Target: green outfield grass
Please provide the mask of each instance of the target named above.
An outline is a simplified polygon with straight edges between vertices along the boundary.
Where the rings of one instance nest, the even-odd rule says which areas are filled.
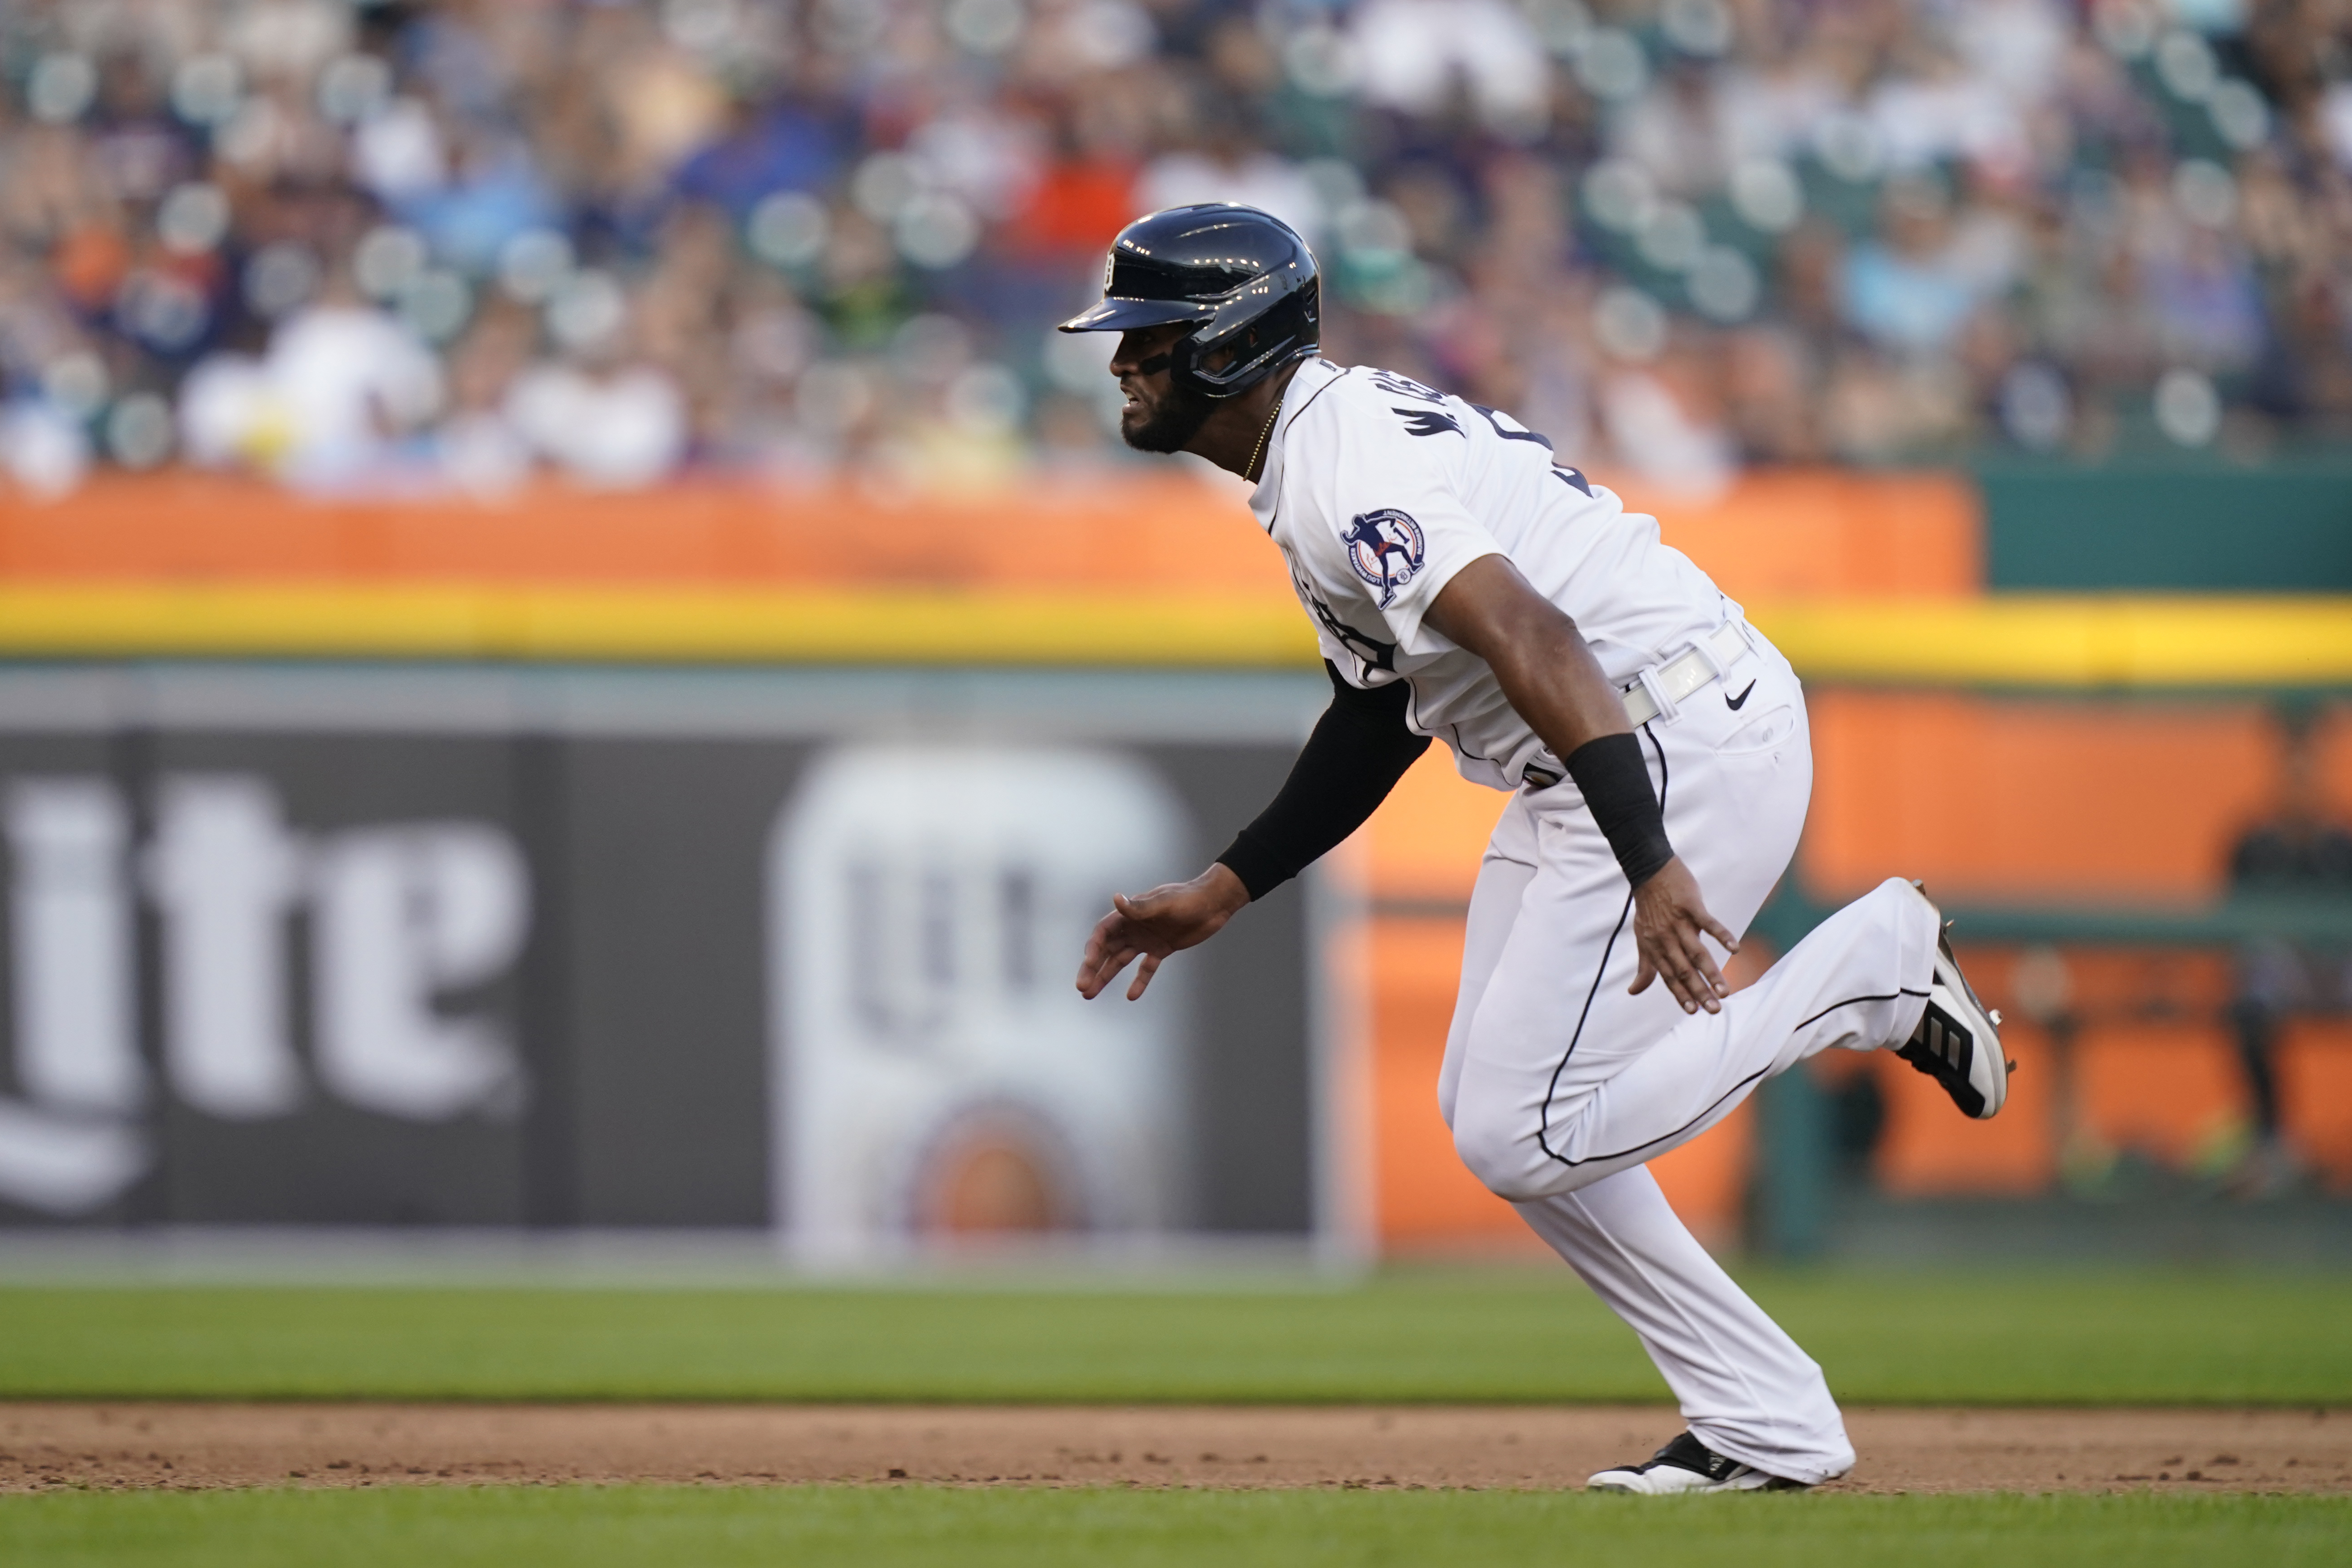
[[[1563,1271],[1391,1273],[1360,1285],[1179,1289],[779,1289],[20,1287],[0,1289],[0,1397],[1147,1402],[1612,1401],[1660,1399],[1664,1391],[1631,1335]],[[1854,1403],[2107,1404],[2352,1404],[2352,1343],[2344,1277],[2095,1272],[2040,1274],[1837,1272],[1752,1275],[1749,1286],[1825,1366],[1840,1396]]]
[[[564,1564],[568,1565],[854,1563],[865,1568],[915,1563],[1048,1568],[1057,1564],[1339,1564],[1622,1562],[1654,1568],[1814,1568],[1841,1563],[2063,1565],[2129,1562],[2137,1568],[2331,1565],[2342,1563],[2352,1511],[2344,1500],[2274,1497],[1764,1497],[1651,1500],[1544,1493],[1367,1492],[1196,1493],[1119,1490],[559,1489],[49,1495],[0,1500],[0,1561],[98,1568],[271,1568],[278,1564]]]

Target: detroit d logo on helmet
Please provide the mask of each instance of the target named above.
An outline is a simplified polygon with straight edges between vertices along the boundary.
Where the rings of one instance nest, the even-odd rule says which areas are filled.
[[[1383,509],[1355,516],[1342,535],[1353,570],[1368,584],[1381,591],[1380,607],[1387,608],[1398,592],[1419,572],[1424,562],[1424,536],[1421,526],[1406,512],[1394,509]]]

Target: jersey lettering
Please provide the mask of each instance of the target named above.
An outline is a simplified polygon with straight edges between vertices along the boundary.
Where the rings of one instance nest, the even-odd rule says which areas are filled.
[[[1549,451],[1553,449],[1553,443],[1547,437],[1526,427],[1511,416],[1486,406],[1472,404],[1471,407],[1485,417],[1496,435],[1504,439],[1536,443]]]
[[[1394,671],[1397,646],[1363,634],[1342,620],[1294,563],[1292,574],[1295,589],[1315,616],[1318,624],[1359,665],[1360,679],[1367,679],[1375,671]]]
[[[1554,445],[1548,437],[1521,425],[1512,416],[1486,406],[1473,404],[1471,407],[1486,417],[1496,435],[1504,439],[1540,444],[1548,452],[1555,450]],[[1555,459],[1553,474],[1565,484],[1591,499],[1594,495],[1589,481],[1580,470]]]
[[[1408,377],[1386,370],[1374,370],[1369,373],[1369,377],[1374,384],[1391,395],[1405,396],[1433,404],[1442,404],[1444,400],[1444,395]]]
[[[1408,434],[1416,437],[1427,437],[1449,433],[1466,437],[1458,422],[1451,416],[1439,409],[1412,409],[1396,408],[1391,411],[1404,417]]]

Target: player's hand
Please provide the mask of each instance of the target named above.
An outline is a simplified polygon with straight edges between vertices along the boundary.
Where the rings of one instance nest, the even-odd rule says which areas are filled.
[[[1713,937],[1727,953],[1738,950],[1736,938],[1706,911],[1696,879],[1677,856],[1635,889],[1633,923],[1640,967],[1629,992],[1639,994],[1659,976],[1686,1013],[1720,1012],[1720,998],[1730,993],[1716,961],[1705,945],[1701,935]]]
[[[1079,993],[1091,1001],[1134,959],[1142,960],[1126,994],[1130,1001],[1140,999],[1163,959],[1171,952],[1195,946],[1214,935],[1250,898],[1237,876],[1222,863],[1213,863],[1203,873],[1187,882],[1163,885],[1138,896],[1114,895],[1114,911],[1103,917],[1089,937],[1076,981]]]

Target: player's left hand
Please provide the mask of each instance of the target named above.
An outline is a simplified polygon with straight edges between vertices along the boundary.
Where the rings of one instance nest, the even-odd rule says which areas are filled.
[[[1639,967],[1630,993],[1639,994],[1659,976],[1686,1013],[1717,1013],[1729,988],[1701,937],[1711,936],[1729,953],[1738,951],[1737,939],[1706,910],[1695,878],[1677,856],[1635,889],[1633,921]]]
[[[1250,899],[1239,878],[1223,863],[1215,863],[1189,882],[1162,885],[1139,896],[1114,895],[1114,911],[1102,918],[1089,937],[1076,978],[1077,990],[1091,1001],[1133,960],[1142,961],[1126,995],[1130,1001],[1140,999],[1163,959],[1171,952],[1197,945],[1216,933]]]

